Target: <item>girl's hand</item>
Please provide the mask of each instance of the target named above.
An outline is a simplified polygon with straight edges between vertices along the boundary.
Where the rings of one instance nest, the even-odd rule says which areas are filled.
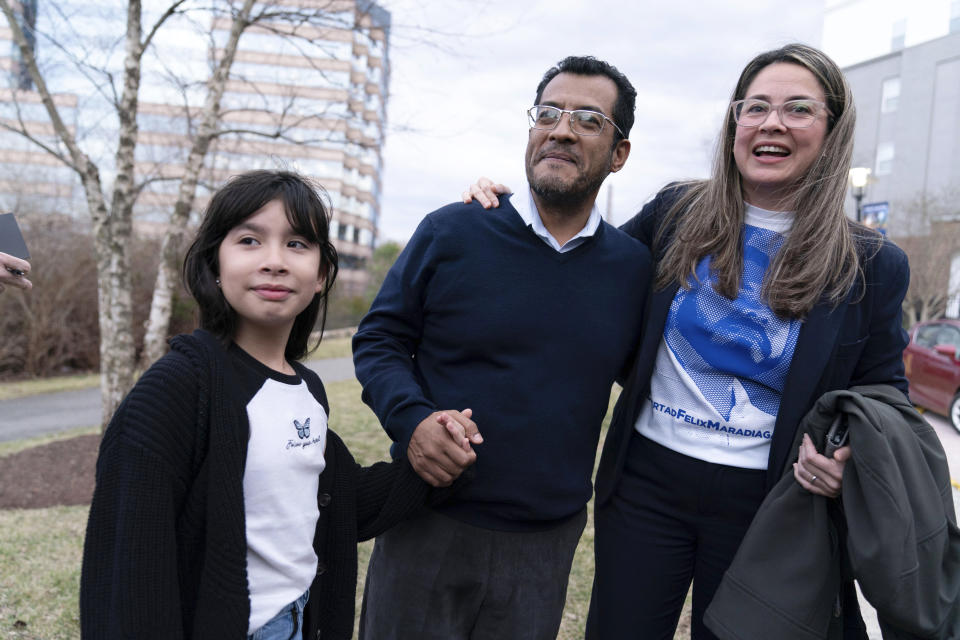
[[[444,426],[450,436],[456,444],[467,452],[472,452],[471,443],[481,444],[483,439],[477,428],[475,423],[470,419],[472,416],[472,410],[468,408],[460,412],[449,411],[438,414],[436,418],[439,423]]]
[[[498,183],[494,183],[489,179],[485,177],[480,177],[477,182],[471,185],[462,194],[462,201],[466,204],[471,203],[474,199],[486,209],[494,208],[499,206],[498,195],[513,193],[511,189],[505,185]]]
[[[828,458],[818,453],[808,434],[804,434],[800,448],[798,462],[794,464],[794,476],[798,483],[805,489],[815,494],[831,498],[836,498],[841,494],[843,472],[846,461],[850,458],[851,452],[849,444],[834,451],[833,458]]]

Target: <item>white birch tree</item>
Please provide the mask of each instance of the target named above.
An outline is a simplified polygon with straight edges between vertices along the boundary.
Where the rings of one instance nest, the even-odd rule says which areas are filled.
[[[112,159],[97,159],[82,143],[103,144],[107,141],[91,135],[81,140],[77,128],[65,122],[58,99],[36,57],[33,41],[66,52],[70,48],[51,34],[28,34],[18,19],[16,0],[0,0],[0,8],[7,20],[23,64],[51,124],[53,136],[40,135],[28,120],[20,117],[0,121],[0,126],[21,135],[68,167],[78,176],[92,223],[97,265],[103,419],[108,420],[133,382],[137,366],[131,308],[130,240],[133,226],[134,205],[147,184],[171,177],[152,175],[137,164],[137,153],[139,139],[138,114],[145,53],[156,47],[157,34],[174,20],[195,12],[194,25],[211,19],[230,22],[226,42],[215,42],[209,27],[211,73],[202,83],[205,96],[202,106],[192,107],[188,95],[196,89],[196,79],[176,78],[183,91],[183,110],[189,129],[183,136],[191,141],[179,180],[176,202],[170,213],[145,340],[143,364],[148,364],[164,353],[177,274],[178,254],[213,142],[227,136],[259,136],[307,145],[320,140],[305,138],[297,127],[306,117],[317,118],[324,114],[298,115],[293,94],[279,109],[265,102],[262,111],[270,116],[270,127],[248,128],[225,126],[222,102],[242,35],[255,25],[265,32],[279,34],[304,50],[307,61],[316,59],[305,52],[316,45],[308,34],[323,28],[353,29],[363,22],[363,15],[343,11],[344,2],[316,0],[301,3],[304,9],[287,0],[263,3],[252,0],[218,0],[202,5],[193,0],[169,0],[162,10],[151,6],[152,21],[144,27],[142,0],[127,0],[122,69],[118,72],[108,66],[97,66],[83,55],[72,55],[77,71],[109,104],[117,123]],[[11,90],[12,103],[17,106],[18,90]],[[103,180],[104,167],[113,179]],[[163,53],[154,51],[156,59],[163,60]]]

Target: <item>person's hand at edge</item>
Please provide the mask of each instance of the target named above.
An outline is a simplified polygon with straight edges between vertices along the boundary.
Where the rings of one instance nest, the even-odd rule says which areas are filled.
[[[5,253],[0,252],[0,293],[4,290],[6,285],[13,286],[25,290],[30,290],[32,287],[32,282],[27,278],[31,268],[29,262]]]

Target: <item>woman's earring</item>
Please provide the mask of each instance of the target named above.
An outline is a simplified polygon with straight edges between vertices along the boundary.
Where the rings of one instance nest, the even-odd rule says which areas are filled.
[[[218,277],[215,281],[218,287],[221,287],[221,281]]]

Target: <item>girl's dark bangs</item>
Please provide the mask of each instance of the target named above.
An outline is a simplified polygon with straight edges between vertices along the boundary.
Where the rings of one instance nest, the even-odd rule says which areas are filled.
[[[320,194],[304,193],[300,190],[307,188],[304,184],[299,188],[285,189],[276,196],[282,198],[287,219],[296,233],[305,237],[312,242],[319,244],[325,235],[322,231],[326,223],[325,212],[322,206],[318,207]]]

